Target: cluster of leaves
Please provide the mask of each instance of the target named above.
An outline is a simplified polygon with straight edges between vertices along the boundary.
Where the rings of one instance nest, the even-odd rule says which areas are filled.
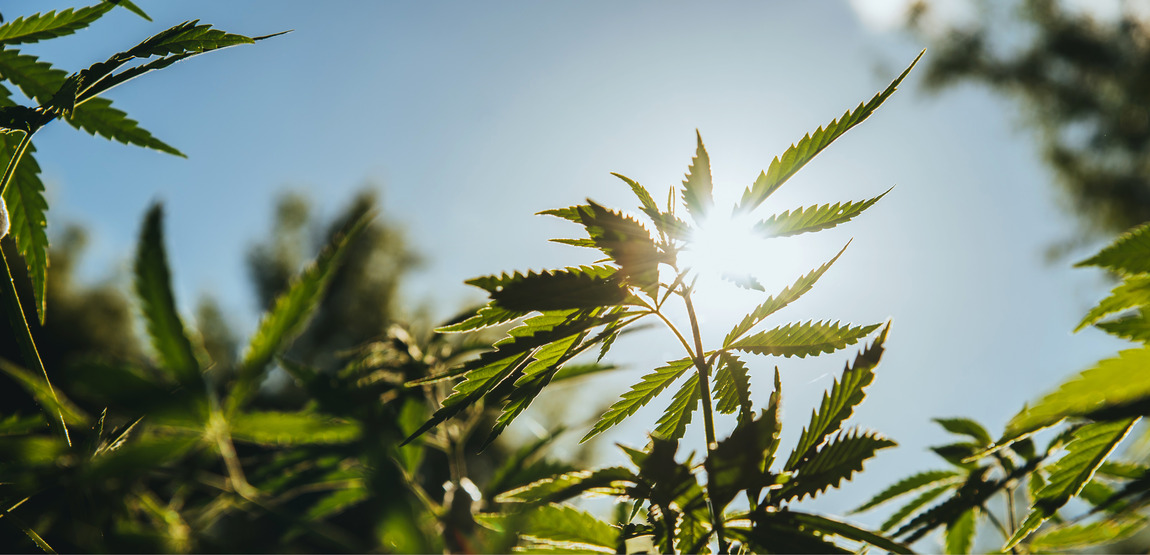
[[[752,309],[724,338],[721,347],[704,349],[693,299],[700,269],[682,265],[679,256],[710,218],[723,218],[715,209],[709,156],[699,135],[696,152],[679,192],[672,187],[664,210],[638,181],[616,174],[638,198],[649,228],[635,218],[593,202],[541,212],[581,225],[588,236],[557,242],[600,251],[606,258],[595,265],[481,277],[466,282],[487,292],[491,300],[466,320],[437,330],[446,333],[466,332],[523,319],[493,350],[431,379],[458,381],[435,415],[409,437],[410,442],[480,401],[503,409],[484,444],[492,442],[553,381],[569,373],[571,360],[597,347],[601,359],[620,335],[646,317],[658,318],[680,343],[687,355],[651,372],[613,404],[585,436],[584,442],[622,422],[678,381],[679,385],[645,449],[622,448],[634,466],[562,473],[501,495],[497,500],[525,504],[531,508],[480,516],[494,530],[520,529],[527,549],[614,551],[645,542],[664,552],[708,553],[715,544],[722,553],[737,547],[774,552],[841,552],[840,540],[904,553],[907,547],[840,521],[791,509],[792,504],[835,487],[861,469],[864,461],[894,442],[874,432],[842,428],[873,379],[889,326],[846,366],[783,463],[775,465],[779,447],[781,383],[777,366],[769,405],[757,414],[750,396],[750,372],[746,354],[804,358],[837,351],[859,342],[880,328],[880,324],[854,326],[828,320],[787,323],[752,334],[763,321],[809,291],[843,252]],[[894,92],[913,66],[914,62],[888,88],[787,148],[745,191],[731,215],[749,214],[834,140],[865,119]],[[789,236],[831,228],[850,220],[878,201],[881,195],[868,200],[787,210],[764,219],[754,229],[766,237]],[[587,492],[616,496],[620,510],[616,522],[607,523],[562,502]],[[695,412],[701,409],[707,445],[702,463],[676,461],[679,443]],[[714,412],[737,415],[738,424],[727,438],[717,439]],[[674,297],[688,316],[688,328],[676,323],[667,313]],[[761,289],[754,276],[732,276],[735,283]],[[746,507],[726,510],[743,493]],[[680,198],[690,221],[675,215]]]
[[[894,484],[857,510],[865,510],[914,491],[918,495],[893,513],[881,528],[910,543],[944,526],[946,552],[970,552],[979,516],[988,519],[1004,536],[1003,551],[1023,546],[1029,551],[1074,550],[1117,542],[1143,529],[1150,521],[1145,513],[1150,506],[1150,467],[1143,462],[1113,460],[1116,449],[1150,408],[1150,318],[1150,224],[1143,224],[1120,236],[1110,245],[1077,265],[1097,267],[1113,272],[1121,280],[1109,296],[1088,312],[1077,329],[1093,325],[1118,337],[1143,344],[1099,362],[1071,378],[1012,417],[997,441],[980,424],[965,418],[937,420],[948,431],[963,436],[965,440],[933,449],[955,468],[918,473]],[[1042,450],[1036,447],[1033,435],[1050,427],[1058,430]],[[1006,518],[1000,518],[987,506],[990,499],[1001,496],[1006,498]],[[1080,499],[1088,509],[1068,514],[1071,499]],[[1025,499],[1026,512],[1016,516],[1017,498]]]

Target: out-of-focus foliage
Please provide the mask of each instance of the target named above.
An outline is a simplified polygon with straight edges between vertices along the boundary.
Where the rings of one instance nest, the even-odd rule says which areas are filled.
[[[910,27],[930,44],[930,54],[922,84],[937,91],[966,82],[982,83],[1013,99],[1040,143],[1043,156],[1056,175],[1069,211],[1081,216],[1087,230],[1102,235],[1120,232],[1150,219],[1150,103],[1150,12],[1123,8],[1117,20],[1095,18],[1088,3],[1071,10],[1060,0],[1022,0],[1018,2],[969,1],[977,16],[972,20],[948,25],[931,14],[930,2],[919,2],[912,12]]]

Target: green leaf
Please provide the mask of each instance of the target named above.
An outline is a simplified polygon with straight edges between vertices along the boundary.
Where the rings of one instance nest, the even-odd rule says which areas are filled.
[[[28,392],[44,410],[48,415],[57,415],[69,424],[76,425],[85,425],[88,421],[88,416],[77,406],[59,392],[54,390],[42,376],[38,376],[27,370],[0,357],[0,372],[9,376]]]
[[[560,463],[552,463],[543,459],[542,454],[547,447],[553,444],[558,436],[562,433],[564,429],[560,429],[551,432],[532,442],[521,445],[494,471],[490,480],[484,485],[482,498],[491,499],[508,490],[560,473],[574,471],[568,465]],[[542,469],[550,469],[554,470],[543,475],[536,475]]]
[[[126,52],[132,57],[145,58],[153,56],[162,56],[192,52],[198,53],[241,44],[251,44],[255,41],[251,38],[214,29],[209,25],[202,25],[195,20],[179,24],[150,37]]]
[[[757,500],[762,488],[771,485],[768,481],[773,479],[765,462],[769,456],[768,448],[777,438],[779,432],[778,424],[770,410],[764,410],[759,419],[750,418],[740,421],[729,437],[720,440],[704,461],[707,477],[707,486],[711,503],[716,507],[716,512],[721,512],[740,490],[746,490]]]
[[[539,273],[514,274],[473,279],[466,282],[488,290],[491,297],[491,305],[511,313],[527,313],[533,311],[547,311],[615,306],[626,299],[628,292],[610,268],[599,266],[570,268]]]
[[[779,499],[801,499],[806,495],[814,496],[830,488],[837,488],[843,479],[849,479],[856,472],[861,471],[865,461],[873,457],[879,449],[896,446],[896,443],[873,432],[861,432],[855,430],[834,436],[808,458],[795,475],[775,497]]]
[[[1110,413],[1121,414],[1125,409],[1145,403],[1150,397],[1150,373],[1145,370],[1150,367],[1150,347],[1120,351],[1117,357],[1104,360],[1063,383],[1054,391],[1046,395],[1031,407],[1025,408],[1010,420],[999,444],[1003,444],[1036,430],[1052,425],[1067,417],[1077,416],[1100,417]]]
[[[754,230],[766,238],[783,237],[829,229],[849,221],[877,202],[891,190],[887,191],[873,198],[864,201],[828,204],[797,209],[780,213],[773,216],[756,224]]]
[[[857,342],[878,328],[879,324],[859,326],[842,325],[838,322],[821,321],[817,322],[809,321],[805,323],[793,323],[781,326],[771,330],[746,337],[733,343],[729,348],[754,354],[804,358],[808,356],[834,352]]]
[[[698,407],[701,396],[699,385],[699,373],[694,373],[685,381],[673,398],[671,403],[657,423],[655,433],[666,439],[675,440],[682,438],[685,432],[686,426],[690,423],[693,413]]]
[[[234,439],[265,446],[323,444],[340,444],[350,442],[360,438],[360,429],[358,424],[331,418],[321,414],[306,412],[287,412],[251,411],[235,414],[229,420],[230,432]]]
[[[900,480],[877,494],[861,506],[851,511],[852,514],[862,512],[902,495],[942,482],[947,483],[953,483],[962,475],[958,472],[947,470],[934,470],[921,472]]]
[[[964,482],[949,499],[916,516],[909,522],[893,533],[893,537],[902,537],[905,543],[911,544],[938,527],[954,521],[971,508],[984,505],[989,498],[1003,489],[1008,480],[996,481],[986,479],[989,467],[973,470]],[[948,489],[953,486],[943,486]]]
[[[583,334],[577,334],[537,349],[532,355],[533,359],[523,370],[523,375],[512,384],[514,388],[503,405],[502,410],[487,438],[480,446],[480,450],[486,449],[516,417],[520,415],[549,383],[562,364],[578,353],[573,350],[583,338]]]
[[[623,494],[631,486],[641,480],[627,467],[609,467],[592,471],[580,471],[568,472],[551,478],[547,478],[507,492],[495,498],[496,503],[532,502],[537,503],[562,501],[586,492],[598,492],[612,494]]]
[[[193,390],[201,390],[203,386],[201,370],[183,323],[177,311],[171,288],[171,277],[164,248],[162,224],[163,214],[161,205],[155,203],[147,213],[140,237],[134,268],[134,283],[151,344],[159,358],[160,366],[172,373],[179,383]]]
[[[318,521],[335,516],[345,511],[349,508],[365,501],[371,498],[370,493],[361,486],[339,489],[321,498],[305,512],[302,518],[306,521]]]
[[[799,298],[813,287],[818,280],[842,254],[850,243],[848,242],[832,259],[798,279],[792,284],[776,295],[769,298],[746,315],[725,337],[723,343],[724,349],[728,348],[761,321]]]
[[[43,325],[45,317],[47,273],[49,262],[49,243],[46,232],[46,214],[48,206],[44,196],[44,185],[40,177],[40,168],[33,155],[35,148],[29,144],[16,169],[12,180],[4,193],[3,199],[9,213],[10,232],[25,263],[32,283],[34,300],[39,322]],[[0,167],[7,167],[21,139],[17,134],[1,134]]]
[[[762,172],[753,185],[744,192],[738,206],[739,211],[748,212],[757,207],[792,176],[832,142],[848,130],[864,120],[892,94],[924,53],[920,53],[901,75],[897,78],[883,91],[874,96],[868,103],[861,104],[853,111],[848,111],[841,117],[818,129],[812,134],[805,135],[799,142],[790,146],[781,157],[776,157],[765,172]]]
[[[788,510],[775,512],[757,512],[752,515],[753,521],[751,529],[747,530],[733,527],[728,530],[732,536],[747,543],[757,551],[768,553],[806,553],[817,554],[846,553],[850,552],[824,539],[823,535],[808,528],[813,528],[817,530],[818,526],[801,525],[794,517],[794,513]]]
[[[702,222],[713,203],[712,189],[713,189],[709,157],[697,129],[697,149],[685,177],[682,194],[685,206],[696,223]]]
[[[65,119],[69,124],[78,129],[126,144],[150,148],[181,156],[182,153],[151,135],[123,112],[113,107],[107,99],[97,99],[77,106]],[[16,50],[0,50],[0,77],[18,86],[24,94],[46,106],[59,101],[56,96],[68,79],[66,72],[55,68],[31,55],[23,54]]]
[[[801,434],[798,442],[784,468],[789,471],[800,469],[829,434],[837,430],[841,425],[853,412],[853,408],[861,402],[865,396],[864,389],[874,380],[874,371],[884,351],[884,343],[890,328],[889,322],[876,339],[866,348],[856,355],[853,366],[848,364],[839,379],[835,380],[829,393],[824,393],[818,412],[812,412],[811,421]]]
[[[302,332],[307,321],[315,310],[351,241],[368,223],[370,215],[365,213],[351,219],[345,227],[334,235],[331,241],[320,253],[317,258],[289,283],[287,290],[278,297],[270,311],[265,314],[252,337],[242,358],[241,364],[229,401],[234,409],[250,396],[259,387],[259,379],[274,356],[286,348],[297,335]]]
[[[1011,549],[1036,530],[1060,508],[1073,497],[1077,495],[1109,455],[1130,431],[1138,419],[1128,419],[1112,422],[1100,422],[1084,425],[1075,431],[1072,439],[1066,446],[1067,453],[1050,467],[1047,483],[1033,500],[1031,511],[1010,539],[1004,545],[1003,550]]]
[[[605,412],[594,426],[580,442],[584,442],[620,423],[653,399],[693,365],[693,361],[687,357],[668,364],[646,375]]]
[[[1135,515],[1129,515],[1113,519],[1106,519],[1084,524],[1066,525],[1052,528],[1035,536],[1028,546],[1030,552],[1039,553],[1049,551],[1063,551],[1076,550],[1115,543],[1131,536],[1147,526],[1147,518]]]
[[[1150,273],[1150,222],[1136,227],[1122,234],[1116,240],[1092,257],[1077,263],[1074,267],[1096,266],[1122,274],[1131,275]]]
[[[745,364],[737,357],[728,353],[723,353],[719,358],[719,364],[715,372],[715,385],[714,389],[715,405],[715,410],[722,414],[731,414],[738,410],[740,421],[753,416],[753,409],[750,397],[750,387],[748,370]]]
[[[659,284],[658,264],[665,258],[653,241],[649,231],[634,219],[603,207],[589,200],[587,205],[578,207],[582,223],[595,244],[620,267],[619,274],[631,285],[654,297]]]
[[[817,531],[822,534],[838,536],[853,541],[865,543],[892,553],[906,554],[913,553],[910,548],[881,535],[861,529],[847,523],[821,516],[802,512],[788,511],[781,513],[788,517],[796,524],[806,530]]]
[[[108,2],[118,6],[121,6],[145,20],[151,22],[152,20],[145,12],[130,0],[103,0],[104,2]]]
[[[489,304],[479,308],[475,315],[460,322],[439,327],[434,330],[438,333],[457,333],[473,331],[512,321],[530,313],[521,311],[512,311],[502,307]]]
[[[619,530],[611,525],[596,518],[585,512],[565,504],[549,504],[533,508],[526,513],[520,533],[534,541],[546,543],[555,547],[575,550],[595,548],[604,553],[614,553]]]
[[[1113,289],[1111,295],[1101,301],[1096,307],[1092,308],[1074,330],[1076,332],[1094,323],[1111,314],[1142,306],[1150,305],[1150,276],[1135,276],[1127,278],[1124,282]]]
[[[964,554],[971,553],[977,520],[978,508],[970,508],[964,512],[955,520],[948,523],[945,536],[945,545],[944,552],[948,554]]]
[[[17,18],[0,26],[0,44],[32,43],[71,34],[90,25],[114,7],[111,2],[104,2],[96,5],[77,9],[68,8],[57,13],[55,10]]]
[[[903,522],[907,518],[942,494],[957,487],[960,482],[944,482],[928,489],[894,512],[880,526],[880,530],[886,532]]]
[[[947,431],[954,434],[964,435],[971,437],[984,446],[994,445],[993,438],[985,428],[972,419],[958,417],[956,418],[934,418],[933,421],[939,424]]]
[[[640,208],[652,221],[661,232],[668,233],[669,229],[664,229],[668,218],[673,218],[673,216],[661,212],[648,191],[641,185],[637,182],[627,177],[617,173],[611,173],[615,176],[627,183],[633,192],[640,201]],[[578,224],[581,220],[575,220]]]

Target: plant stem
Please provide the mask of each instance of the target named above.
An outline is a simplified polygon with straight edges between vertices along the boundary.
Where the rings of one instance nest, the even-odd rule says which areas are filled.
[[[682,294],[691,325],[696,354],[694,358],[699,374],[699,383],[703,412],[707,445],[708,458],[713,455],[713,451],[717,446],[716,433],[713,414],[711,393],[709,385],[710,375],[710,362],[704,360],[704,352],[696,313],[694,309],[689,290],[685,289]],[[712,518],[712,527],[715,532],[721,554],[729,553],[729,546],[726,541],[724,535],[723,519],[720,508],[716,508],[708,494],[708,505]]]
[[[4,289],[4,310],[8,315],[11,327],[17,335],[17,342],[25,362],[34,369],[38,369],[43,376],[55,403],[61,431],[68,445],[71,446],[70,437],[63,414],[59,407],[59,400],[40,357],[34,341],[18,295],[16,287],[6,256],[0,247],[0,255],[5,271],[3,283],[0,287]]]

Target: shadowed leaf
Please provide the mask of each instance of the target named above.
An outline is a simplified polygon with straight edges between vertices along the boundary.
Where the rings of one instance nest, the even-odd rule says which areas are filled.
[[[671,403],[657,423],[655,433],[669,440],[676,440],[683,437],[686,427],[691,421],[693,413],[698,407],[701,396],[699,385],[699,373],[694,373],[685,381],[673,398]]]

